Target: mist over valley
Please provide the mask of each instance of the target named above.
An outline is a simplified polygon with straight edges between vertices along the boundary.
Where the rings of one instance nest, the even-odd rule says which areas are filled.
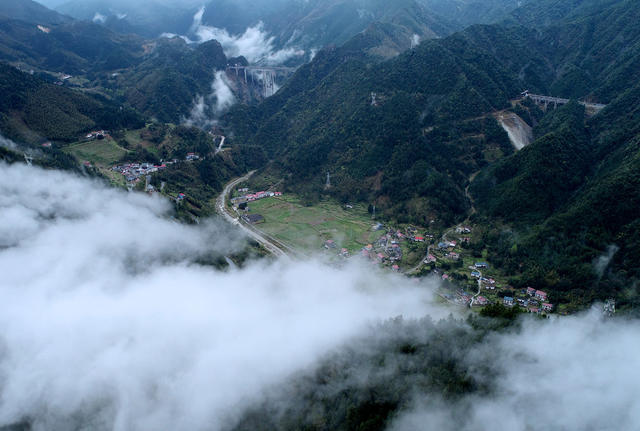
[[[640,10],[632,0],[392,0],[181,0],[14,0],[0,5],[0,430],[361,430],[640,430],[638,352],[640,291],[640,115]]]

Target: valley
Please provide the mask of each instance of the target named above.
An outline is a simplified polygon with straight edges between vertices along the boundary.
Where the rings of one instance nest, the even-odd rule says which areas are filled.
[[[0,424],[0,431],[132,430],[283,431],[640,430],[637,400],[640,320],[640,9],[634,0],[44,0],[0,0]]]

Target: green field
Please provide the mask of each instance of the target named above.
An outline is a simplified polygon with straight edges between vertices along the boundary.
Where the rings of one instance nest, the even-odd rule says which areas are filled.
[[[112,165],[124,156],[128,151],[119,146],[112,139],[104,139],[78,143],[69,145],[63,150],[70,154],[71,154],[81,161],[89,161],[97,165],[108,166]]]
[[[304,250],[318,250],[322,248],[325,240],[333,239],[339,248],[343,247],[354,253],[365,245],[379,238],[384,232],[380,231],[376,232],[372,231],[373,221],[363,206],[354,205],[354,209],[345,209],[335,201],[325,200],[313,206],[305,207],[295,196],[288,195],[280,197],[273,197],[251,202],[249,206],[252,214],[260,214],[265,218],[265,222],[258,225],[259,229],[294,247]]]

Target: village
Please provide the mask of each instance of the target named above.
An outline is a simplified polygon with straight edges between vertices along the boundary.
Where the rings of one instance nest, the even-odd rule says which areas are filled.
[[[437,243],[434,234],[426,232],[420,234],[417,228],[410,226],[400,229],[385,227],[381,222],[372,226],[372,230],[385,230],[384,234],[376,241],[366,245],[359,251],[358,256],[374,264],[388,268],[395,272],[400,272],[403,258],[403,248],[410,244],[427,243],[426,256],[419,266],[404,271],[407,275],[430,272],[440,277],[444,283],[440,293],[441,297],[451,303],[464,307],[479,308],[492,304],[500,303],[507,307],[517,307],[527,313],[543,314],[552,312],[554,307],[548,300],[546,292],[529,287],[518,290],[506,283],[496,270],[491,270],[488,262],[474,260],[464,245],[470,242],[473,229],[468,226],[458,226],[445,232]],[[338,257],[349,258],[351,253],[345,248],[339,248],[334,240],[330,239],[324,242],[324,249],[337,253]],[[473,260],[472,264],[464,266],[465,261]],[[472,288],[476,289],[475,293],[467,292]],[[455,239],[447,238],[455,235]]]
[[[146,163],[148,162],[134,162],[113,166],[111,170],[123,175],[128,183],[135,184],[142,177],[159,171],[165,169],[170,165],[180,162],[177,158],[172,160],[164,162],[162,160],[160,164]],[[200,156],[195,153],[186,153],[185,161],[190,162],[195,161],[200,159]]]
[[[544,314],[552,312],[555,307],[548,300],[546,292],[530,287],[517,289],[509,285],[506,279],[486,261],[476,260],[465,246],[471,241],[472,227],[466,226],[458,226],[444,233],[441,240],[435,247],[431,247],[424,263],[431,265],[432,271],[439,276],[445,283],[440,294],[442,298],[449,302],[459,305],[472,308],[478,308],[493,304],[501,304],[507,307],[518,307],[521,311],[536,314]],[[448,236],[456,236],[456,240],[447,240]]]
[[[323,234],[316,238],[316,247],[333,259],[344,260],[352,258],[361,259],[373,265],[410,276],[425,276],[431,274],[438,276],[443,282],[437,294],[445,301],[460,306],[478,310],[487,305],[501,304],[507,307],[516,307],[525,313],[546,314],[554,311],[554,306],[549,301],[546,292],[531,287],[515,288],[509,284],[509,280],[488,262],[475,256],[469,246],[473,239],[474,227],[466,225],[459,225],[443,231],[429,231],[413,226],[395,226],[369,220],[369,242],[355,246],[345,244],[340,230],[335,234]],[[269,208],[260,204],[258,210],[251,204],[269,198],[283,198],[282,192],[270,190],[254,192],[245,187],[236,189],[230,201],[235,210],[247,224],[255,225],[267,223],[261,229],[269,231],[268,226],[275,221],[274,216],[280,219],[286,215],[267,211],[264,215],[259,208]],[[342,209],[347,213],[353,210],[353,205],[345,204]],[[309,243],[308,248],[313,251],[313,245]],[[422,256],[416,264],[416,256]],[[300,221],[300,215],[295,220]]]

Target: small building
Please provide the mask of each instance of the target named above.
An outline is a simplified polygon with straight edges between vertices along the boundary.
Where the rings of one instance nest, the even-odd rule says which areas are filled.
[[[241,217],[247,222],[253,224],[258,224],[256,223],[264,222],[264,218],[262,215],[258,214],[246,214]]]
[[[531,287],[527,287],[526,292],[528,296],[535,296],[536,291],[537,290]]]
[[[424,237],[420,236],[415,236],[414,239],[414,241],[419,242],[423,242],[425,241]]]
[[[436,261],[436,257],[434,255],[430,254],[428,254],[427,257],[424,262],[427,263],[437,262]]]
[[[480,306],[484,306],[488,304],[488,299],[482,296],[479,296],[475,299],[474,304],[475,305]]]
[[[477,262],[473,265],[477,268],[488,268],[488,263],[484,262]]]
[[[325,240],[324,247],[327,249],[336,248],[336,245],[334,240],[330,239],[326,241]]]
[[[477,271],[472,271],[471,274],[472,277],[479,278],[481,277],[481,274]]]
[[[503,299],[503,304],[507,306],[513,306],[514,304],[514,299],[513,297],[505,296]]]
[[[542,309],[545,311],[552,311],[553,307],[553,305],[549,303],[543,303],[542,305]]]
[[[546,292],[538,290],[536,290],[535,295],[536,298],[541,301],[546,301],[547,297],[547,296]]]
[[[400,271],[400,267],[396,264],[395,263],[392,267],[392,269],[394,272],[398,272]]]

